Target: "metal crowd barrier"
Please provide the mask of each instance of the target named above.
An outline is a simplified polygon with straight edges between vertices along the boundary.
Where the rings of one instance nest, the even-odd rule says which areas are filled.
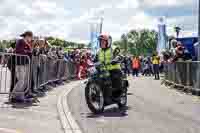
[[[165,64],[165,80],[170,82],[174,84],[186,87],[190,87],[198,89],[200,89],[200,62],[190,61],[186,61],[184,62],[176,62],[172,64]]]
[[[1,59],[0,66],[0,94],[3,94],[20,93],[24,94],[31,90],[37,89],[46,85],[53,82],[69,80],[76,77],[76,68],[74,63],[69,61],[65,61],[64,59],[54,59],[50,58],[46,55],[32,56],[31,58],[28,56],[21,55],[9,53],[0,53],[0,61]],[[15,90],[14,89],[17,83],[19,83],[19,78],[24,74],[26,74],[26,78],[24,75],[24,79],[23,83],[25,84],[24,89],[23,91]],[[21,69],[18,68],[20,67]]]
[[[65,61],[64,59],[57,59],[49,58],[49,57],[45,55],[41,55],[39,56],[33,56],[32,59],[32,63],[34,63],[30,66],[35,66],[30,70],[32,70],[33,86],[34,89],[37,89],[41,87],[46,85],[46,84],[58,81],[64,81],[69,80],[75,78],[76,74],[76,68],[74,63],[69,61]],[[35,64],[37,65],[34,65]]]
[[[30,87],[30,76],[29,76],[31,72],[31,61],[29,56],[15,54],[9,53],[0,53],[1,62],[0,65],[0,94],[11,94],[9,93],[23,94],[27,93]],[[17,83],[17,87],[16,85]]]

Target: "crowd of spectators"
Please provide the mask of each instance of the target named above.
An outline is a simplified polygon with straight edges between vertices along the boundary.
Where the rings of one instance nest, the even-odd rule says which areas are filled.
[[[92,57],[89,50],[73,49],[66,51],[61,47],[51,46],[46,39],[33,39],[33,34],[30,30],[21,35],[21,39],[16,40],[15,44],[10,48],[6,50],[4,56],[1,55],[1,63],[4,67],[7,66],[11,73],[10,100],[12,102],[20,102],[25,100],[23,99],[28,99],[36,97],[45,91],[45,87],[38,88],[39,81],[38,77],[43,78],[41,76],[44,72],[45,65],[40,66],[46,61],[51,59],[52,63],[49,63],[49,67],[57,67],[53,63],[57,60],[61,60],[64,62],[69,62],[73,65],[75,69],[74,78],[81,79],[86,78],[87,74],[87,69],[92,63]],[[50,74],[52,73],[56,75],[56,69],[48,70],[50,75],[48,76],[55,76]],[[62,83],[61,79],[60,81],[55,81],[58,83]],[[28,69],[30,64],[31,71]],[[31,90],[27,90],[28,87]],[[30,82],[31,88],[29,85]],[[24,93],[22,93],[25,92],[25,96]]]
[[[152,76],[154,75],[156,80],[160,79],[159,78],[159,72],[162,71],[162,63],[160,61],[160,57],[156,54],[158,53],[154,53],[152,56],[148,56],[144,57],[140,56],[125,56],[123,61],[122,62],[122,70],[128,75],[132,74],[132,76],[138,77],[140,74],[144,76]]]
[[[171,40],[170,44],[172,49],[164,50],[161,55],[158,55],[158,53],[154,53],[150,56],[143,57],[143,56],[136,57],[134,56],[128,56],[124,58],[123,67],[124,72],[128,74],[132,73],[132,75],[137,77],[139,74],[140,73],[144,76],[150,76],[154,75],[155,77],[155,79],[160,79],[159,73],[165,72],[164,71],[165,62],[166,63],[173,63],[179,61],[190,61],[194,60],[194,58],[187,48],[180,42],[176,40]]]
[[[70,51],[66,53],[65,52],[64,59],[67,61],[71,61],[75,63],[77,72],[76,71],[77,79],[83,79],[87,77],[87,71],[89,67],[93,65],[93,61],[92,63],[93,58],[91,52],[89,50],[85,50],[75,49],[71,51]]]
[[[185,46],[184,48],[184,46],[181,42],[174,40],[173,40],[170,42],[171,48],[170,50],[166,50],[162,52],[163,56],[163,60],[168,63],[172,63],[178,61],[186,61],[193,60],[193,58],[191,54]]]

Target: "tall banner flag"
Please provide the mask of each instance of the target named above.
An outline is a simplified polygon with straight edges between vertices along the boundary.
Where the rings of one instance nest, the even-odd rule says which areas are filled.
[[[165,19],[166,18],[162,17],[160,19],[159,17],[158,30],[158,36],[157,51],[160,56],[162,52],[162,51],[166,49],[167,40],[166,27]]]
[[[96,55],[98,51],[99,47],[99,43],[98,39],[100,32],[98,30],[98,24],[91,24],[91,27],[90,40],[92,52],[93,55]]]
[[[90,24],[90,31],[91,29],[90,34],[90,40],[92,52],[93,55],[96,55],[98,51],[100,48],[100,47],[99,43],[98,38],[101,33],[102,27],[102,19],[101,21],[97,20],[98,21],[92,21],[94,22]]]

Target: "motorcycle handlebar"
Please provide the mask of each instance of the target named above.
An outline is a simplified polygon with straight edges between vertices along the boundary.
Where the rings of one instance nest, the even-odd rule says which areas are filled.
[[[96,64],[95,62],[93,66],[98,67],[104,66],[108,64],[98,62]],[[120,61],[114,60],[112,60],[109,64],[115,65],[114,64],[120,63]]]

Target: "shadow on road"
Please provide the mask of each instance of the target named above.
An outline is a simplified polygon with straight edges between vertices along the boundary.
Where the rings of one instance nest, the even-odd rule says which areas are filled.
[[[30,107],[34,106],[38,106],[37,103],[39,103],[38,97],[39,98],[41,98],[47,96],[47,93],[53,91],[55,87],[63,85],[63,83],[59,82],[54,82],[56,83],[52,83],[45,86],[41,87],[36,90],[34,90],[34,94],[36,95],[36,98],[33,98],[27,99],[23,102],[13,103],[8,100],[9,99],[7,95],[8,94],[4,95],[5,96],[1,99],[0,104],[0,108],[8,108],[23,109],[28,109]]]
[[[127,93],[128,96],[129,94],[129,96],[134,94],[132,93]]]
[[[9,107],[13,108],[18,109],[28,109],[28,108],[33,106],[37,106],[39,105],[33,102],[30,102],[18,103],[4,102],[5,105],[9,105],[7,107],[11,108]],[[4,107],[6,106],[1,106]]]
[[[107,109],[106,108],[102,114],[98,114],[88,113],[86,117],[89,118],[96,118],[104,116],[105,117],[124,117],[128,116],[128,115],[127,111],[131,109],[131,107],[127,106],[122,109],[117,108],[117,107]]]
[[[12,104],[12,108],[19,109],[28,109],[30,107],[35,106],[39,106],[37,104],[33,103],[29,102],[31,103],[16,104],[18,103],[14,104]]]

